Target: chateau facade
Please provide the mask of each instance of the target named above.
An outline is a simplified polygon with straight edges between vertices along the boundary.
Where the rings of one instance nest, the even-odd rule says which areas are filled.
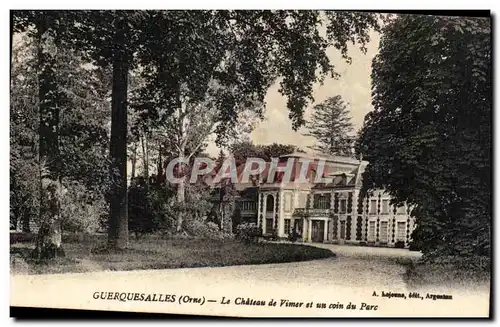
[[[285,238],[294,230],[304,242],[353,243],[358,243],[392,247],[396,245],[408,247],[411,240],[411,234],[415,227],[415,220],[410,214],[411,208],[405,205],[398,207],[391,205],[389,195],[382,190],[376,190],[366,197],[361,197],[362,174],[368,162],[345,157],[333,156],[315,156],[304,153],[294,153],[280,157],[280,164],[293,160],[291,179],[282,179],[283,173],[276,173],[276,179],[268,183],[269,162],[264,173],[259,175],[259,181],[250,185],[240,185],[240,197],[238,201],[239,213],[242,221],[255,223],[262,228],[264,235],[272,235],[275,229],[278,237]],[[306,181],[297,182],[299,174],[306,173]],[[321,177],[328,177],[332,182],[321,182]],[[305,161],[311,161],[308,168],[303,167]]]

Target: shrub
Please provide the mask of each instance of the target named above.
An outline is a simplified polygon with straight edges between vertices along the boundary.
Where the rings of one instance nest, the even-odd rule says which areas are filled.
[[[420,251],[421,249],[418,243],[414,242],[411,242],[409,245],[409,250],[412,251]]]
[[[263,236],[262,235],[261,229],[254,223],[245,223],[238,225],[236,229],[236,238],[239,240],[246,242],[257,242],[259,237]]]
[[[13,232],[11,232],[10,235],[10,244],[21,243],[28,243],[32,242],[35,238],[35,234],[31,233]]]
[[[190,235],[195,237],[207,239],[218,240],[232,237],[230,235],[221,231],[218,225],[212,222],[207,222],[201,219],[193,218],[195,219],[189,219],[184,222],[184,228],[186,232]]]
[[[23,253],[22,249],[11,249],[10,258],[10,263],[11,271],[17,273],[29,273],[30,269],[29,263],[27,262],[29,259],[29,254]]]
[[[296,242],[300,237],[300,235],[295,229],[291,229],[293,230],[288,234],[288,240],[292,242]]]
[[[405,248],[405,242],[403,241],[398,241],[396,242],[394,247],[397,248]]]
[[[129,231],[134,232],[137,239],[143,234],[150,233],[157,229],[157,222],[155,221],[156,213],[153,207],[153,201],[155,194],[152,186],[149,186],[146,179],[142,177],[139,177],[132,180],[130,187],[128,189],[128,205]]]
[[[278,232],[277,228],[273,228],[273,231],[272,229],[270,240],[271,240],[275,241],[279,239]]]
[[[60,212],[62,220],[62,226],[64,231],[78,233],[94,233],[100,229],[101,216],[106,213],[108,209],[105,201],[103,195],[97,192],[89,190],[86,186],[76,181],[65,183],[64,190],[60,199],[61,203],[61,207]]]

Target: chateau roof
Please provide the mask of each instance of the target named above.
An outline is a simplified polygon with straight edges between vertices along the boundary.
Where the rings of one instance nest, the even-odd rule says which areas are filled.
[[[293,153],[280,156],[280,158],[294,157],[299,158],[305,158],[313,160],[319,160],[323,159],[330,162],[335,162],[339,163],[352,164],[358,165],[360,162],[360,160],[354,158],[342,156],[332,155],[321,153],[314,154],[308,153],[299,152],[295,152]],[[362,162],[367,164],[369,162],[363,161]]]
[[[298,152],[281,156],[279,158],[306,158],[311,160],[308,168],[307,175],[310,179],[312,176],[316,176],[319,161],[326,160],[323,171],[323,177],[333,177],[332,183],[309,183],[310,187],[317,188],[350,186],[353,187],[360,187],[362,183],[362,174],[368,162],[346,157],[337,156],[319,155]],[[259,174],[251,175],[251,180],[247,183],[238,183],[237,189],[241,189],[258,185],[263,186],[270,186],[275,184],[278,179],[278,183],[284,175],[284,172],[277,173],[274,183],[266,183],[271,163],[267,161],[264,170]],[[293,164],[290,179],[291,183],[298,180],[300,175],[303,163],[296,159]],[[242,164],[236,168],[236,175],[241,182],[244,172],[245,164]],[[277,166],[282,166],[286,165],[287,161],[281,161]],[[256,163],[250,168],[257,168]]]

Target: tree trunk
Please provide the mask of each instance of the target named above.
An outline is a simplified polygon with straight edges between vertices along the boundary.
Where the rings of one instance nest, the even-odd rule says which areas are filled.
[[[182,229],[182,225],[184,220],[185,210],[185,181],[184,179],[178,184],[177,189],[177,200],[179,207],[177,220],[177,224],[176,231],[181,233]]]
[[[219,227],[221,231],[223,231],[224,225],[224,202],[223,204],[224,199],[225,191],[223,187],[223,183],[220,184],[219,193],[219,207],[220,225]]]
[[[185,132],[189,123],[187,117],[184,113],[186,109],[182,103],[179,97],[179,117],[180,121],[179,130],[179,138],[181,141],[178,147],[179,158],[178,169],[180,175],[177,177],[182,177],[181,181],[177,187],[177,200],[179,208],[177,222],[177,226],[176,231],[181,232],[184,219],[186,213],[185,196],[185,184],[184,167],[183,160],[185,160],[186,151]],[[180,94],[180,87],[179,89],[179,96]]]
[[[42,183],[43,185],[43,205],[41,209],[42,220],[41,222],[36,241],[36,247],[32,255],[35,259],[52,259],[52,258],[64,256],[64,252],[62,248],[62,224],[60,218],[56,213],[59,213],[60,209],[59,193],[60,191],[58,183],[53,181],[44,175]]]
[[[132,181],[135,177],[135,173],[137,161],[137,145],[134,141],[133,152],[133,153],[131,165],[131,179]]]
[[[177,222],[177,226],[176,231],[181,232],[185,214],[185,187],[184,168],[184,164],[182,163],[185,158],[185,146],[183,142],[179,148],[179,160],[178,167],[179,177],[183,177],[181,181],[177,187],[177,201],[179,206],[178,213]],[[182,126],[181,129],[182,132]]]
[[[24,213],[21,218],[21,231],[25,233],[30,233],[31,231],[30,226],[30,222],[31,212],[26,212],[26,210],[22,210],[24,211]]]
[[[49,28],[48,24],[51,20],[50,15],[39,14],[36,25],[38,47],[37,51],[38,63],[39,118],[39,143],[40,189],[41,198],[40,209],[40,227],[38,232],[36,246],[32,256],[38,259],[49,259],[59,256],[64,256],[64,252],[61,247],[60,195],[60,173],[58,128],[59,124],[59,104],[63,96],[57,86],[54,74],[57,62],[55,55],[57,51],[55,41],[57,36],[54,30]]]
[[[220,230],[224,232],[225,220],[224,204],[220,203],[219,207],[220,209]]]
[[[147,137],[146,133],[144,133],[142,139],[141,137],[141,141],[143,156],[143,167],[144,171],[143,172],[145,180],[148,181],[149,179],[149,156],[147,144]]]
[[[108,246],[111,248],[122,249],[128,247],[128,219],[127,186],[127,97],[129,62],[129,50],[127,47],[127,22],[122,18],[117,18],[114,42],[114,52],[112,58],[113,73],[112,102],[110,153],[111,159],[110,172],[113,177],[113,182],[111,188],[110,213],[108,236]]]
[[[161,145],[159,145],[158,154],[157,172],[157,183],[159,184],[162,179],[163,171],[163,166],[162,157],[161,153],[162,149]]]

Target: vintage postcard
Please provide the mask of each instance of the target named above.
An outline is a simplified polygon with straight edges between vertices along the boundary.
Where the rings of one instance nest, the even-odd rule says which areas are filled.
[[[11,10],[10,141],[10,306],[17,307],[76,309],[237,317],[490,317],[492,186],[492,70],[491,19],[489,11],[477,12],[477,16],[450,15],[322,10]]]

